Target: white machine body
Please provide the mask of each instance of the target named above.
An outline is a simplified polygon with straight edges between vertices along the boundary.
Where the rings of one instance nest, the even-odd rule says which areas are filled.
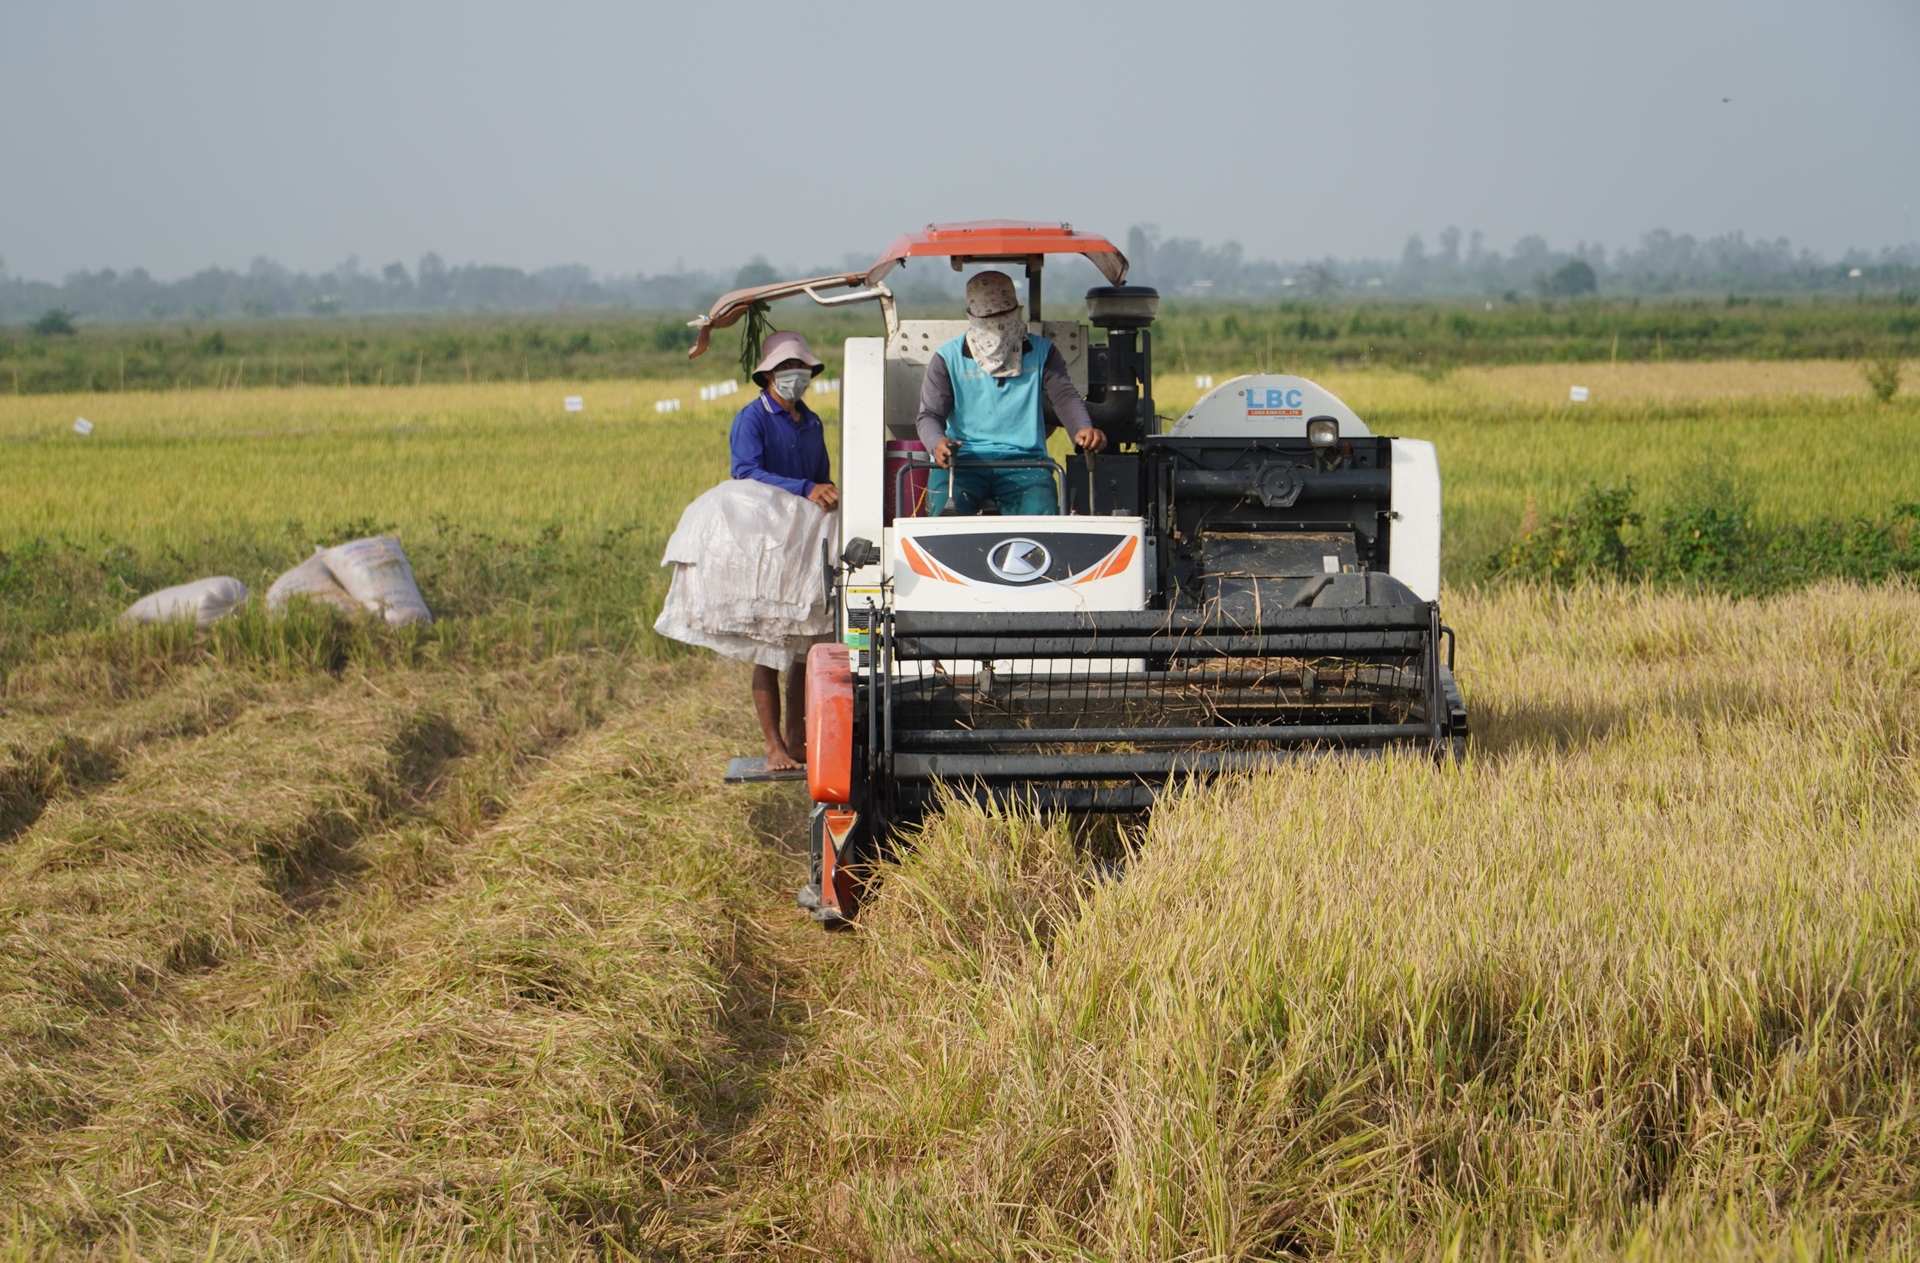
[[[859,536],[879,544],[879,562],[848,573],[845,580],[850,607],[888,592],[892,607],[904,610],[1062,611],[1140,609],[1147,603],[1153,584],[1145,520],[1139,517],[990,516],[897,519],[889,525],[883,514],[886,440],[911,436],[924,366],[941,343],[965,330],[965,321],[903,321],[893,337],[847,339],[842,384],[840,547]],[[1311,418],[1333,416],[1344,436],[1370,436],[1371,429],[1344,401],[1309,379],[1285,373],[1232,378],[1206,394],[1173,423],[1171,435],[1198,437],[1304,437]],[[1392,439],[1390,573],[1425,601],[1439,598],[1442,484],[1434,445],[1424,440]],[[1037,326],[1084,376],[1088,338],[1083,325],[1050,321]]]

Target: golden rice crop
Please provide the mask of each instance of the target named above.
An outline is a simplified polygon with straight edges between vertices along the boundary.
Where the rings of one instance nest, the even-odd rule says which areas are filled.
[[[1920,593],[1830,588],[1746,603],[1593,588],[1571,595],[1515,590],[1455,599],[1479,735],[1460,768],[1415,759],[1309,765],[1189,794],[1160,809],[1120,881],[1103,879],[1059,828],[960,805],[945,812],[884,882],[814,1050],[785,1080],[781,1112],[765,1143],[786,1181],[770,1194],[857,1257],[1200,1259],[1287,1257],[1908,1257],[1920,1244],[1920,810]]]
[[[558,660],[494,675],[399,667],[335,680],[197,670],[104,686],[70,717],[50,691],[18,695],[4,714],[41,749],[85,739],[95,754],[5,846],[0,961],[8,1018],[0,1191],[19,1257],[53,1249],[166,1256],[667,1252],[703,1256],[1215,1258],[1219,1257],[1904,1258],[1920,1221],[1920,973],[1920,593],[1835,585],[1748,602],[1607,588],[1452,594],[1476,742],[1459,768],[1412,759],[1311,765],[1192,792],[1161,809],[1117,878],[1055,825],[955,806],[881,880],[858,933],[828,938],[792,911],[798,809],[789,796],[722,790],[714,774],[751,731],[737,672]],[[288,883],[287,855],[307,856],[314,881]]]

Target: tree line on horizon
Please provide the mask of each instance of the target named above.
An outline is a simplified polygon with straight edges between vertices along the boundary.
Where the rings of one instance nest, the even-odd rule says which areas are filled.
[[[1600,296],[1909,293],[1920,289],[1920,245],[1849,251],[1836,261],[1792,246],[1785,238],[1749,241],[1741,232],[1701,239],[1660,229],[1643,235],[1638,247],[1613,251],[1586,242],[1560,252],[1532,233],[1504,254],[1486,246],[1483,234],[1444,228],[1431,250],[1419,234],[1410,238],[1397,259],[1251,260],[1236,241],[1209,246],[1195,238],[1165,237],[1152,225],[1135,225],[1126,236],[1133,281],[1185,299],[1497,298],[1504,301]],[[552,311],[570,309],[700,311],[725,290],[781,278],[863,268],[866,256],[848,256],[835,265],[782,271],[758,256],[732,273],[685,270],[664,274],[597,275],[581,264],[530,270],[486,264],[450,265],[430,251],[410,270],[398,261],[372,272],[352,258],[323,273],[296,272],[260,257],[243,272],[214,266],[177,280],[158,280],[144,269],[79,271],[56,283],[10,276],[0,261],[0,323],[32,322],[48,333],[64,332],[80,320],[101,322],[252,317]],[[958,298],[963,279],[945,268],[911,268],[891,281],[908,305],[945,305]],[[1083,260],[1057,260],[1048,270],[1054,293],[1071,294],[1101,280]]]

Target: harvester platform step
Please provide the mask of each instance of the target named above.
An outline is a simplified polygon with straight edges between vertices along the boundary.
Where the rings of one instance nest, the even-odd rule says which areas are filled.
[[[768,771],[765,757],[735,757],[730,760],[722,783],[737,784],[804,780],[807,774],[804,767],[791,769]]]

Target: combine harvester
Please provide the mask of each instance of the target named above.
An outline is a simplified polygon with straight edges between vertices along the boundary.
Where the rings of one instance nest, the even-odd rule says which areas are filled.
[[[841,385],[839,556],[823,558],[829,605],[838,611],[840,643],[815,646],[807,659],[808,769],[813,809],[813,880],[799,900],[829,926],[854,916],[860,891],[856,872],[935,802],[939,786],[962,796],[1012,798],[1044,811],[1141,813],[1175,780],[1265,767],[1285,758],[1409,747],[1457,757],[1468,722],[1452,673],[1453,639],[1439,612],[1441,480],[1431,443],[1378,436],[1336,396],[1297,375],[1245,375],[1219,384],[1163,431],[1153,404],[1151,334],[1158,293],[1126,284],[1127,260],[1110,241],[1057,224],[991,221],[940,225],[897,239],[869,270],[732,292],[696,321],[695,355],[753,305],[803,293],[825,306],[877,300],[887,336],[847,339]],[[967,322],[900,320],[884,277],[909,257],[1025,267],[1031,329],[1058,345],[1108,451],[1040,463],[1056,475],[1061,516],[924,516],[920,510],[929,465],[913,427],[926,363]],[[1087,325],[1042,319],[1042,270],[1048,254],[1083,254],[1112,283],[1086,292]]]

